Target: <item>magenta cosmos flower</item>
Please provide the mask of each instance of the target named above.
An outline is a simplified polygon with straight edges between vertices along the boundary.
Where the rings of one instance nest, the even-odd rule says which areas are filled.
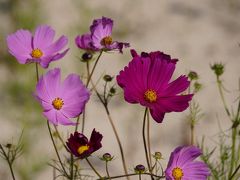
[[[171,154],[166,171],[165,170],[166,179],[169,180],[206,180],[209,175],[210,177],[210,172],[208,167],[205,163],[198,161],[193,161],[202,154],[200,149],[196,147],[192,146],[186,146],[184,147],[179,147],[174,150]]]
[[[56,68],[48,71],[45,75],[43,75],[40,79],[36,86],[36,90],[35,95],[42,106],[44,111],[43,114],[50,122],[56,125],[60,124],[65,125],[73,125],[77,124],[69,120],[70,118],[74,118],[80,115],[84,108],[86,103],[89,99],[90,93],[83,84],[78,75],[70,74],[61,85],[61,81],[60,68]]]
[[[84,135],[78,132],[75,132],[74,135],[72,133],[70,136],[67,143],[66,143],[69,149],[69,153],[70,152],[81,159],[85,158],[89,156],[94,152],[101,148],[102,146],[101,141],[103,137],[102,134],[101,134],[93,129],[89,142],[88,139],[85,135]]]
[[[120,87],[122,87],[124,91],[124,97],[127,102],[132,103],[139,103],[144,106],[149,108],[152,116],[155,121],[159,123],[162,121],[166,112],[180,112],[184,110],[189,106],[189,102],[192,98],[193,94],[183,95],[177,95],[181,93],[189,87],[189,82],[186,76],[183,75],[176,79],[175,81],[169,82],[173,74],[177,60],[170,57],[170,56],[158,51],[149,53],[142,53],[140,57],[135,50],[131,50],[133,58],[131,62],[121,71],[117,77],[117,81]]]
[[[80,36],[77,36],[75,40],[76,45],[81,49],[83,49],[91,51],[98,51],[102,50],[106,51],[117,50],[122,53],[122,49],[125,47],[129,47],[129,43],[125,43],[121,42],[113,41],[112,36],[113,20],[109,18],[103,17],[101,19],[97,19],[93,21],[92,25],[90,27],[90,33],[84,34]]]
[[[53,61],[59,60],[61,58],[66,54],[69,49],[67,49],[60,53],[61,50],[67,45],[68,41],[68,40],[65,36],[61,36],[57,41],[53,42],[54,36],[55,36],[55,32],[51,27],[44,25],[40,25],[42,26],[38,26],[33,36],[30,31],[21,29],[16,32],[12,34],[7,36],[7,45],[10,53],[17,59],[20,64],[24,64],[28,63],[35,62],[39,63],[43,68],[47,68],[48,67],[50,62]]]

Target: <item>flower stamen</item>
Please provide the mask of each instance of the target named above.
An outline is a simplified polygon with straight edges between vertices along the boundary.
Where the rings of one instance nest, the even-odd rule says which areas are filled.
[[[175,180],[181,180],[184,175],[184,174],[181,168],[177,167],[172,170],[172,175],[174,179]]]
[[[43,56],[43,52],[39,49],[38,48],[33,50],[32,49],[31,55],[32,57],[37,59]]]
[[[107,46],[111,45],[113,41],[111,36],[107,36],[105,37],[101,40],[101,44],[105,46]]]
[[[83,145],[85,146],[80,146],[77,151],[80,155],[84,153],[85,151],[89,150],[89,146],[87,145]]]
[[[155,90],[149,89],[146,91],[145,91],[144,95],[144,99],[150,103],[156,102],[157,98],[157,94]]]
[[[52,102],[53,107],[57,110],[60,110],[64,104],[64,101],[60,98],[55,98]]]

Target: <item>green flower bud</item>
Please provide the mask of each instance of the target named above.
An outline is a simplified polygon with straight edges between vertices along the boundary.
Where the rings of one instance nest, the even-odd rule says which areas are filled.
[[[197,92],[202,89],[202,84],[198,83],[200,82],[195,82],[194,85],[194,91]]]
[[[103,155],[100,159],[106,162],[110,161],[115,157],[111,156],[111,154],[110,153],[107,153],[103,154]]]
[[[188,75],[188,76],[191,81],[193,80],[197,80],[199,78],[197,73],[193,71],[190,71]]]
[[[152,156],[157,160],[163,159],[162,158],[162,153],[160,152],[154,152],[156,153]]]
[[[220,63],[215,63],[215,64],[211,66],[211,68],[217,76],[221,76],[224,72],[224,65]]]
[[[104,78],[104,81],[108,82],[112,81],[113,77],[112,77],[109,75],[104,75],[103,80]]]

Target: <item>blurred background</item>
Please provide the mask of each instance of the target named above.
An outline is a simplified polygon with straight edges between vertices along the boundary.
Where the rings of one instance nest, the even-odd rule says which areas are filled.
[[[137,0],[133,1],[125,0],[118,1],[104,0],[71,0],[0,0],[0,114],[0,144],[15,143],[23,130],[23,154],[18,158],[14,167],[18,179],[25,180],[39,180],[52,178],[52,169],[48,164],[55,156],[47,129],[46,122],[41,113],[41,108],[32,95],[36,85],[35,64],[21,65],[8,53],[6,45],[6,36],[20,28],[33,30],[40,24],[48,24],[56,30],[58,37],[63,34],[69,37],[69,43],[70,51],[62,60],[52,63],[49,68],[61,67],[65,78],[67,74],[74,72],[83,75],[85,71],[83,63],[77,57],[81,57],[82,51],[78,50],[74,43],[74,38],[79,34],[87,32],[93,19],[105,16],[114,19],[113,38],[117,40],[130,43],[131,47],[139,52],[146,51],[146,52],[160,50],[179,60],[173,79],[182,74],[187,74],[191,69],[199,74],[202,90],[193,97],[198,102],[203,116],[196,126],[196,134],[198,142],[205,136],[206,145],[210,147],[216,146],[217,135],[220,127],[225,130],[232,126],[227,119],[217,89],[215,76],[209,66],[216,62],[222,62],[225,66],[225,72],[222,78],[225,86],[227,103],[232,109],[236,108],[236,100],[239,96],[240,42],[240,0],[185,0],[180,1],[168,0],[163,1],[155,0]],[[110,110],[120,135],[127,160],[129,172],[133,172],[133,167],[138,164],[145,164],[145,159],[141,131],[144,108],[138,105],[131,105],[124,101],[122,90],[117,87],[117,94],[110,103]],[[179,113],[171,113],[166,115],[162,124],[158,124],[151,119],[151,136],[152,152],[160,151],[163,155],[162,165],[166,167],[169,155],[177,145],[189,144],[189,122],[187,118],[189,110]],[[117,175],[122,173],[121,159],[114,135],[104,110],[96,96],[92,95],[87,107],[86,114],[87,118],[85,135],[89,136],[94,127],[103,134],[103,148],[94,154],[93,157],[101,156],[104,152],[108,152],[115,156],[115,160],[111,163],[110,170],[111,174]],[[98,65],[93,78],[97,80],[101,75],[106,74],[114,76],[131,60],[129,49],[125,49],[123,54],[113,53],[104,53]],[[11,179],[7,164],[0,158],[0,180],[6,180]],[[65,141],[74,128],[70,127],[58,126]],[[104,172],[103,163],[96,158],[91,158],[96,167]],[[98,86],[100,90],[104,87],[101,81]],[[67,156],[66,152],[61,154]],[[42,74],[46,70],[41,70]]]

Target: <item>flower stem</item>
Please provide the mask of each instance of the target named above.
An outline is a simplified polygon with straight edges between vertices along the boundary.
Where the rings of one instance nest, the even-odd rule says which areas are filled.
[[[139,173],[133,173],[131,174],[121,175],[109,177],[112,179],[116,179],[124,177],[135,176],[139,176]],[[160,179],[162,179],[166,177],[164,176],[159,176],[149,173],[141,173],[141,175],[145,175],[152,176],[159,180]],[[106,177],[103,179],[106,180],[110,178]],[[102,178],[98,179],[98,180],[102,180],[100,179]]]
[[[36,61],[35,65],[36,71],[36,79],[38,83],[39,80],[39,76],[38,63]]]
[[[152,173],[152,164],[151,153],[151,149],[150,134],[150,124],[149,111],[147,111],[147,140],[148,152],[150,167],[151,169],[148,170]]]
[[[63,171],[65,176],[69,178],[69,176],[67,172],[66,171],[61,159],[59,154],[54,140],[53,137],[49,123],[49,121],[47,121],[47,125],[48,129],[51,139],[52,142],[56,153],[58,159]]]
[[[234,179],[233,178],[236,174],[240,168],[240,164],[239,164],[229,179],[230,180]]]
[[[93,89],[97,95],[100,101],[104,107],[109,121],[111,125],[115,135],[120,151],[122,162],[124,170],[125,175],[126,174],[129,172],[127,172],[127,168],[125,160],[125,158],[123,150],[122,144],[121,142],[117,131],[112,118],[110,112],[108,108],[107,102],[104,101],[94,85],[93,84]],[[129,180],[129,177],[127,176],[125,177]]]
[[[145,129],[146,119],[148,108],[146,108],[144,114],[143,122],[142,133],[144,145],[145,154],[148,167],[148,168],[150,172],[150,174],[152,174],[151,171],[150,163],[149,160],[148,155],[147,142],[146,144]],[[151,176],[151,179],[153,180],[153,176]]]
[[[15,180],[15,177],[14,172],[12,166],[12,162],[10,162],[8,155],[6,153],[1,144],[0,145],[0,149],[1,149],[4,156],[8,164],[12,177],[13,180]]]
[[[96,60],[91,72],[90,75],[89,74],[87,81],[86,86],[87,88],[89,84],[95,69],[98,62],[103,52],[104,51],[100,51],[100,52]]]
[[[100,175],[91,163],[88,159],[89,158],[85,158],[89,165],[99,178],[102,179],[101,175]]]
[[[109,179],[111,179],[108,168],[108,161],[106,161],[105,166],[107,175]]]

